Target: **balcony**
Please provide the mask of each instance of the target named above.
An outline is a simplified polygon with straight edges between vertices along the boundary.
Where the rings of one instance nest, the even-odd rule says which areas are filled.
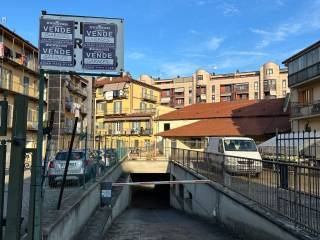
[[[270,92],[274,91],[275,93],[276,89],[276,85],[274,84],[264,84],[263,86],[264,92]]]
[[[67,89],[70,91],[80,95],[84,97],[87,97],[87,91],[86,89],[79,86],[71,82],[69,82],[68,86],[67,84]]]
[[[107,116],[114,115],[122,115],[137,114],[141,114],[152,115],[156,113],[156,109],[155,108],[137,109],[131,109],[126,108],[122,109],[115,109],[112,111],[110,111],[104,114]]]
[[[147,129],[142,128],[138,129],[133,128],[129,128],[127,129],[119,129],[121,130],[107,129],[109,130],[105,133],[108,135],[119,136],[119,135],[126,136],[149,136],[153,134],[153,132],[151,128],[145,128]]]
[[[319,79],[320,71],[320,62],[317,63],[304,69],[300,71],[295,73],[288,76],[288,86],[291,87],[298,84],[302,84],[309,81]]]
[[[16,66],[14,67],[19,67],[24,70],[30,73],[31,74],[38,76],[39,75],[39,71],[38,60],[34,58],[33,53],[21,54],[20,53],[19,57],[14,57],[14,54],[11,48],[7,47],[3,42],[0,42],[0,58],[12,65]]]
[[[220,88],[220,95],[229,96],[233,95],[232,94],[232,90],[229,86],[228,88]]]
[[[145,93],[146,92],[142,92],[142,99],[144,99],[146,101],[153,102],[157,102],[157,96]]]
[[[36,100],[38,100],[39,96],[38,86],[33,87],[29,87],[31,86],[21,84],[21,82],[9,80],[7,79],[0,79],[0,88],[5,89],[10,91],[19,93],[27,96]],[[46,101],[46,93],[44,96],[44,100]]]
[[[292,102],[291,105],[291,116],[294,118],[307,118],[316,116],[320,115],[320,100],[308,103],[304,103]]]
[[[244,93],[248,93],[249,91],[249,90],[248,86],[242,87],[240,87],[236,86],[235,88],[235,92],[239,94]]]

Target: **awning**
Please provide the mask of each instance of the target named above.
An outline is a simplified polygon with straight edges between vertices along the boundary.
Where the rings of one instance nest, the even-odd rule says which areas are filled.
[[[103,86],[103,92],[106,92],[119,90],[123,90],[124,86],[125,86],[126,82],[118,82],[120,83],[115,83],[107,84]]]
[[[184,88],[183,87],[181,88],[175,88],[174,91],[175,93],[179,93],[184,92]]]

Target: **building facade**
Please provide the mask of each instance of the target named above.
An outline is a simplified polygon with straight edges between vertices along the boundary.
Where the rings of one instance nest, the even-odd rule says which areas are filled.
[[[159,132],[156,134],[159,148],[164,150],[173,147],[185,149],[204,150],[207,137],[251,137],[258,143],[262,142],[274,136],[277,130],[280,132],[290,132],[289,112],[287,107],[288,101],[284,98],[279,98],[277,99],[251,100],[224,102],[200,104],[194,104],[160,116],[156,119],[159,125]]]
[[[228,74],[218,74],[210,73],[202,69],[197,70],[192,76],[186,77],[179,77],[171,79],[154,79],[147,75],[141,75],[139,80],[155,86],[161,89],[161,104],[173,107],[178,108],[197,103],[210,103],[223,101],[246,100],[261,99],[278,98],[285,97],[289,90],[287,83],[287,69],[280,69],[280,66],[272,62],[268,62],[261,66],[260,71],[244,72],[239,72]]]
[[[91,133],[92,99],[92,81],[90,78],[86,79],[76,75],[52,75],[48,75],[48,115],[51,110],[55,110],[53,132],[52,134],[53,144],[52,148],[53,152],[63,149],[68,149],[70,142],[75,119],[75,117],[78,117],[78,122],[76,130],[76,136],[74,144],[74,147],[84,148],[84,139],[80,138],[80,134],[88,132],[89,136]]]
[[[293,131],[314,131],[312,130],[320,131],[320,40],[314,44],[306,48],[284,61],[284,62],[288,67],[289,74],[288,79],[288,84],[291,90],[291,122]]]
[[[35,148],[36,144],[38,120],[38,100],[39,96],[38,85],[39,81],[38,60],[38,49],[29,42],[18,35],[6,27],[0,24],[0,92],[2,93],[0,98],[3,99],[3,95],[6,91],[9,106],[8,109],[8,139],[11,139],[12,131],[13,110],[14,102],[14,95],[18,94],[22,94],[28,97],[27,134],[27,141],[26,148]],[[7,160],[10,153],[10,142],[7,145]],[[46,88],[44,95],[46,105],[47,98]]]
[[[154,133],[157,132],[157,126],[154,122],[154,118],[159,114],[160,92],[159,88],[150,85],[143,82],[132,79],[130,75],[126,75],[121,77],[114,77],[97,79],[95,89],[96,89],[95,106],[95,131],[96,137],[101,137],[102,144],[106,144],[109,148],[116,148],[124,146],[134,148],[145,148],[152,147],[155,143]]]

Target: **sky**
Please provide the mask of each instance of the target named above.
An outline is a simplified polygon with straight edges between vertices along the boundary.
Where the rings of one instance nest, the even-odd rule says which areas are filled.
[[[38,42],[38,27],[41,10],[45,10],[49,13],[75,15],[125,18],[125,70],[130,72],[136,79],[142,74],[147,74],[154,77],[167,78],[179,76],[189,76],[199,68],[216,73],[231,73],[237,71],[249,71],[258,70],[263,63],[271,61],[281,64],[283,60],[320,39],[320,0],[196,0],[92,0],[88,1],[80,0],[36,0],[26,1],[11,0],[2,2],[0,10],[0,17],[7,17],[6,26],[37,46]]]

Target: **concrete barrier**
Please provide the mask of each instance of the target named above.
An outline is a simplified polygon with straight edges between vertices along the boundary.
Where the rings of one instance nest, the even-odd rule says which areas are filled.
[[[291,224],[273,215],[268,211],[264,210],[257,204],[231,191],[216,183],[210,183],[208,184],[198,184],[172,185],[170,192],[170,203],[172,207],[182,210],[191,214],[199,215],[211,221],[220,223],[230,230],[234,232],[243,239],[250,240],[275,240],[273,239],[282,240],[315,239],[300,232]],[[171,180],[190,180],[201,179],[201,176],[173,162],[170,165]]]
[[[73,201],[72,205],[66,207],[62,206],[62,210],[56,211],[56,216],[54,221],[42,227],[43,239],[53,240],[68,239],[72,239],[77,236],[92,215],[100,204],[100,182],[103,181],[114,182],[120,177],[123,172],[121,164],[123,163],[121,161],[115,165],[111,167],[105,175],[100,180],[88,187],[80,196],[77,200]],[[45,212],[42,214],[46,214]]]

